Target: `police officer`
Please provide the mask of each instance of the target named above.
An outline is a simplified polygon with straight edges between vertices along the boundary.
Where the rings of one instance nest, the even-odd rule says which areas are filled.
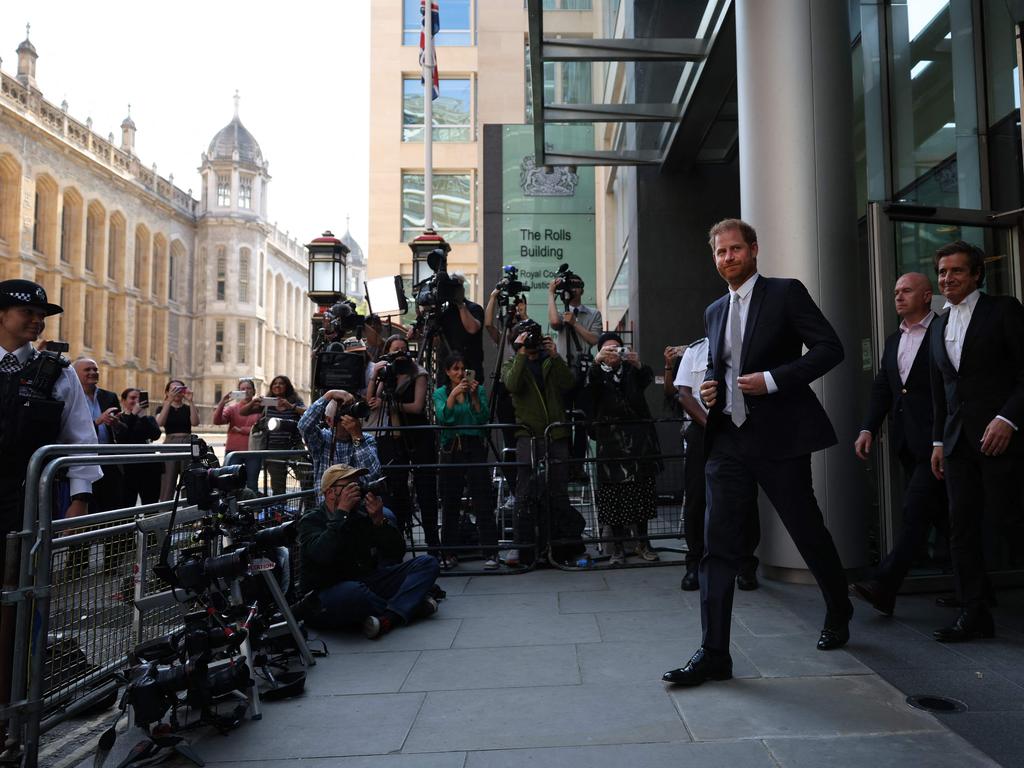
[[[21,525],[24,484],[28,461],[36,449],[47,444],[91,444],[96,440],[89,408],[80,382],[67,360],[52,352],[40,352],[32,346],[45,329],[45,317],[63,312],[60,306],[48,303],[45,289],[29,280],[15,279],[0,282],[0,453],[4,458],[0,468],[0,541],[5,541],[8,533]],[[102,477],[102,470],[96,465],[80,465],[68,469],[72,502],[66,513],[68,517],[87,514],[92,484]],[[0,546],[0,561],[4,554],[5,546]]]

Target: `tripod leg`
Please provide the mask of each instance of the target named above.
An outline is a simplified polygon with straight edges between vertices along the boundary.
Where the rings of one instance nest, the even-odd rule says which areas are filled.
[[[312,666],[316,663],[309,649],[296,620],[293,615],[279,586],[271,571],[262,571],[264,581],[276,604],[287,624],[303,662],[305,666]]]
[[[261,706],[256,678],[256,672],[250,639],[247,637],[242,643],[239,650],[244,657],[253,684],[247,693],[250,714],[253,721],[262,719]],[[243,605],[240,585],[236,578],[231,587],[231,597],[234,605]]]

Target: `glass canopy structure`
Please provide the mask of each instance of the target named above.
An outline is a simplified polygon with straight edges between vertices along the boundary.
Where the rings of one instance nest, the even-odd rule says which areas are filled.
[[[610,3],[603,26],[604,38],[545,37],[543,0],[527,0],[529,25],[529,88],[538,165],[662,165],[679,132],[729,10],[731,0],[710,0],[688,3],[686,12],[676,14],[671,28],[638,27],[634,22],[632,2]],[[715,119],[705,125],[699,137],[701,160],[715,162],[717,153],[728,150],[735,144],[735,95],[724,94],[723,102],[713,108]],[[575,103],[576,99],[553,100],[554,89],[545,88],[546,65],[589,69],[591,87],[573,91],[589,98],[590,103]],[[565,143],[564,137],[580,135],[574,132],[547,130],[554,125],[583,124],[591,125],[592,146]]]

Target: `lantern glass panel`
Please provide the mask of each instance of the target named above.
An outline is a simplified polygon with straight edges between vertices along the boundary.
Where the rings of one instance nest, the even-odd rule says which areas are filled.
[[[311,265],[311,288],[313,292],[322,293],[339,293],[343,291],[342,264],[333,261],[314,261]]]

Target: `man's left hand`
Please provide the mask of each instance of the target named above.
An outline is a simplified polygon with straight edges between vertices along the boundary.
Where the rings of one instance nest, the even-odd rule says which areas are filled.
[[[999,456],[1007,450],[1014,431],[1011,425],[1001,419],[993,418],[986,428],[981,441],[981,452],[988,456]]]
[[[749,374],[738,377],[737,381],[740,391],[745,395],[764,395],[768,393],[765,377],[762,371],[757,373]]]
[[[575,326],[577,318],[575,312],[574,314],[572,311],[563,313],[563,323],[571,326]]]
[[[376,526],[380,526],[384,523],[385,517],[383,511],[383,499],[372,492],[368,492],[365,497],[364,504],[371,522]]]
[[[637,352],[631,351],[625,355],[625,361],[634,367],[639,369],[641,366]]]
[[[344,415],[341,420],[341,426],[354,440],[362,438],[362,426],[358,419],[350,415]]]

